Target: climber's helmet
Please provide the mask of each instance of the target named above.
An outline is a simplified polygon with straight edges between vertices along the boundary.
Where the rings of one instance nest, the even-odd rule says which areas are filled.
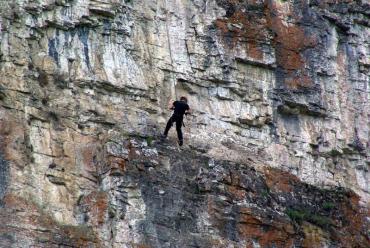
[[[181,96],[180,99],[180,101],[184,101],[186,104],[188,102],[187,98],[185,96]]]

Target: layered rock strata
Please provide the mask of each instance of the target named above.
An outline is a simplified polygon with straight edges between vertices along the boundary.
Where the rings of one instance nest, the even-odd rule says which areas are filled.
[[[4,1],[0,2],[0,209],[0,246],[6,247],[274,247],[369,247],[370,83],[370,3],[365,0],[332,1],[234,0],[26,0]],[[186,147],[180,151],[176,148],[175,133],[163,144],[157,138],[170,114],[166,107],[169,99],[187,95],[194,114],[185,121]]]

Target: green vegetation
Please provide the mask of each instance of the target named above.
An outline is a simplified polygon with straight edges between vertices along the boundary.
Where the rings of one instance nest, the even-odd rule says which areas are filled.
[[[154,140],[155,139],[151,136],[148,136],[146,139],[146,141],[149,147],[150,146],[151,146]]]
[[[300,224],[304,221],[306,221],[321,227],[327,227],[332,224],[332,220],[329,218],[325,216],[320,215],[311,213],[311,212],[305,209],[299,209],[301,210],[295,209],[290,208],[286,210],[286,214],[290,217],[291,220],[299,224]]]
[[[299,210],[291,209],[287,209],[286,213],[290,218],[291,219],[296,222],[300,224],[305,220],[308,218],[309,214],[310,213],[305,210]]]
[[[334,208],[335,206],[336,205],[332,202],[324,202],[322,206],[324,210],[330,210]]]
[[[261,192],[261,195],[264,197],[268,197],[270,193],[269,189],[268,188],[264,190]]]
[[[324,216],[316,215],[311,215],[309,220],[308,221],[321,227],[327,227],[332,224],[332,222],[330,218]]]

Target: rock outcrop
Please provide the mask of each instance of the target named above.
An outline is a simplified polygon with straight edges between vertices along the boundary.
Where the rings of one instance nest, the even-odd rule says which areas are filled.
[[[369,247],[370,155],[370,4],[367,0],[294,0],[24,0],[0,1],[0,247]],[[168,141],[160,142],[158,138],[170,113],[167,109],[168,100],[187,95],[193,113],[185,122],[185,148],[178,150],[173,129]]]

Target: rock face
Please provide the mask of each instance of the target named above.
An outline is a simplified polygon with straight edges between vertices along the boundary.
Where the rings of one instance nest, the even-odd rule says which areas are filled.
[[[22,0],[0,1],[0,247],[289,247],[369,247],[370,155],[370,4],[368,0],[294,0]],[[185,122],[185,148],[177,149],[174,129],[166,142],[160,142],[158,138],[170,113],[167,109],[168,100],[187,95],[193,113]]]

